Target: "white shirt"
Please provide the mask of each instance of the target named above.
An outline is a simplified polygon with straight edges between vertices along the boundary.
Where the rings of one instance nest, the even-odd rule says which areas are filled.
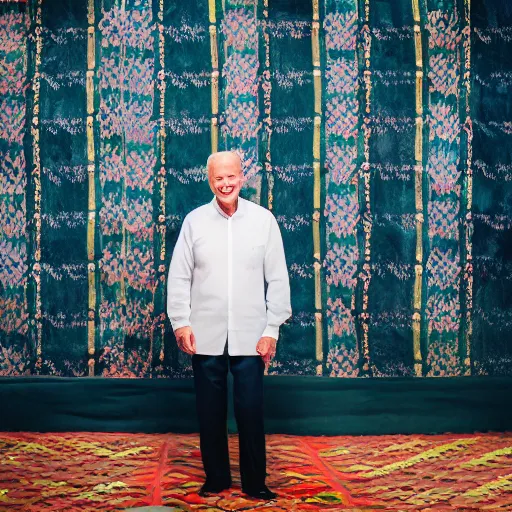
[[[227,339],[229,355],[257,355],[256,344],[263,335],[278,339],[279,327],[291,314],[289,279],[282,240],[277,221],[270,211],[249,201],[239,198],[237,211],[230,217],[223,212],[215,199],[211,202],[192,211],[185,217],[173,254],[169,270],[167,312],[174,330],[184,326],[190,326],[196,338],[196,353],[207,355],[222,355]],[[265,297],[265,281],[268,285]]]

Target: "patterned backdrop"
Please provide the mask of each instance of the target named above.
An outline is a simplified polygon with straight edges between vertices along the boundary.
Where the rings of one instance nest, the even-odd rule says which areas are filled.
[[[271,209],[282,229],[291,281],[293,316],[283,328],[271,374],[312,374],[340,377],[495,375],[512,373],[512,3],[497,0],[33,0],[28,2],[1,1],[0,11],[0,375],[155,377],[190,376],[190,358],[178,351],[165,312],[166,270],[184,215],[211,198],[205,173],[205,161],[211,150],[236,148],[241,152],[248,181],[243,196]]]

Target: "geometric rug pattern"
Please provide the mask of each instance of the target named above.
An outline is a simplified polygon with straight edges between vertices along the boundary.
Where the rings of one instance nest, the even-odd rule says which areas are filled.
[[[174,507],[178,510],[210,512],[252,510],[263,512],[291,510],[296,511],[368,511],[372,510],[413,511],[512,511],[512,432],[507,433],[320,437],[267,435],[267,484],[280,495],[278,499],[268,503],[247,499],[240,491],[237,435],[229,436],[233,487],[219,495],[202,498],[197,493],[204,479],[197,435],[90,433],[0,433],[0,512],[79,511],[109,511],[150,506]]]

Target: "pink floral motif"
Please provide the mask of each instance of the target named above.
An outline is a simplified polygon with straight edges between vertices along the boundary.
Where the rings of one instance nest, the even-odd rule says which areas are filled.
[[[154,183],[153,172],[156,164],[157,158],[153,149],[142,152],[130,151],[126,158],[126,165],[125,169],[126,185],[128,188],[144,190],[149,194],[152,194],[153,190],[153,181]]]
[[[152,247],[134,246],[126,258],[125,263],[125,277],[131,287],[137,290],[148,290],[152,292],[154,290],[155,282],[155,273]]]
[[[116,195],[111,193],[107,196],[102,197],[102,201],[103,205],[99,212],[100,224],[102,233],[106,235],[121,234],[124,221],[124,213],[122,203]]]
[[[26,244],[24,240],[16,244],[9,240],[4,239],[0,241],[0,282],[5,288],[10,287],[24,286],[26,283],[26,276],[28,270]]]
[[[114,56],[103,56],[101,60],[101,64],[99,68],[99,84],[102,89],[111,89],[113,92],[119,89],[126,90],[134,95],[137,94],[153,97],[154,93],[154,63],[153,59],[145,59],[143,60],[132,57],[122,60],[121,61],[118,54]]]
[[[25,157],[23,151],[0,152],[0,194],[13,195],[21,195],[25,193],[26,182],[25,163]]]
[[[255,16],[250,14],[246,9],[241,8],[229,10],[226,14],[221,25],[221,31],[224,35],[227,46],[236,50],[241,51],[247,48],[257,50],[258,41],[256,20]]]
[[[99,362],[106,366],[102,373],[102,377],[119,378],[141,378],[148,377],[151,369],[151,358],[146,356],[134,350],[129,351],[125,351],[122,343],[118,342],[112,346],[108,346],[103,349],[103,353],[100,355]]]
[[[23,13],[4,13],[0,17],[0,95],[7,96],[5,104],[0,106],[2,111],[10,104],[17,103],[22,110],[21,120],[24,121],[25,113],[25,104],[23,96],[27,86],[26,81],[26,45],[28,38],[28,28],[29,18],[27,14]],[[21,145],[22,141],[18,137],[19,133],[16,129],[15,132],[8,140],[16,139]],[[0,130],[2,130],[3,115],[0,118]],[[15,120],[19,125],[19,118]],[[1,138],[7,138],[2,135]]]
[[[26,234],[26,215],[25,200],[16,204],[12,202],[0,202],[0,233],[9,238],[23,238]]]
[[[431,186],[438,195],[442,195],[453,191],[458,194],[461,187],[457,188],[456,186],[461,174],[458,168],[459,156],[456,152],[448,153],[441,147],[433,145],[430,149],[427,170],[431,178]]]
[[[28,314],[23,291],[16,293],[10,297],[0,296],[0,316],[1,320],[0,325],[0,330],[7,333],[18,333],[24,335],[26,335],[28,331]]]
[[[325,73],[326,77],[327,85],[326,89],[328,94],[347,94],[351,93],[356,94],[358,89],[358,73],[357,62],[355,58],[351,59],[340,58],[335,60],[331,60],[326,67]]]
[[[327,50],[356,50],[356,39],[358,27],[357,20],[357,13],[344,13],[334,12],[326,15],[324,19],[324,29],[326,33],[325,41]]]
[[[109,142],[105,142],[102,148],[102,158],[99,167],[99,176],[102,186],[105,186],[106,182],[109,181],[119,183],[126,173],[122,171],[123,164],[121,160],[120,149],[118,146],[114,146]]]
[[[339,145],[334,143],[327,145],[325,162],[326,168],[329,172],[329,180],[337,185],[347,184],[352,178],[356,172],[357,154],[357,146]],[[353,138],[357,138],[357,134],[355,134]]]
[[[20,101],[14,101],[9,97],[5,97],[2,102],[0,99],[0,138],[11,143],[23,144],[23,132],[25,125],[25,104]]]
[[[25,71],[24,66],[26,57],[25,52],[25,47],[19,48],[23,53],[16,57],[9,55],[9,61],[0,58],[0,64],[4,69],[4,75],[0,81],[0,95],[4,95],[8,94],[15,95],[20,95],[24,93],[24,89],[27,85],[24,83],[25,75]]]
[[[103,255],[99,263],[102,274],[102,278],[110,287],[121,280],[123,275],[123,263],[121,257],[121,252],[119,248],[120,244],[114,244],[110,242],[103,248]]]
[[[226,109],[223,117],[224,121],[222,128],[223,132],[227,132],[230,136],[239,138],[243,141],[256,137],[258,125],[258,105],[253,101],[243,101],[237,98],[231,101]]]
[[[453,12],[433,11],[429,12],[426,28],[429,33],[429,89],[431,93],[436,92],[443,96],[431,103],[428,118],[430,127],[429,140],[437,142],[430,147],[427,168],[433,193],[428,203],[428,225],[431,248],[426,267],[428,288],[426,311],[430,333],[457,333],[460,325],[460,300],[459,293],[461,274],[461,266],[459,250],[455,247],[447,249],[443,240],[459,240],[460,195],[461,191],[459,165],[459,140],[461,129],[456,100],[446,100],[451,95],[458,96],[460,65],[459,46],[461,39],[458,15],[454,8]],[[429,376],[450,375],[457,373],[458,360],[446,351],[449,347],[443,335],[443,344],[431,344],[426,364],[430,365]]]
[[[460,360],[457,354],[457,346],[452,342],[445,342],[437,341],[430,344],[426,361],[429,370],[426,376],[431,377],[456,376],[461,375]]]
[[[107,346],[100,359],[106,367],[104,372],[105,376],[144,377],[149,371],[149,359],[133,352],[124,351],[125,335],[147,339],[151,334],[153,315],[152,295],[155,285],[155,276],[152,240],[154,232],[153,207],[154,177],[157,160],[155,143],[158,126],[154,113],[154,39],[155,27],[151,2],[144,0],[135,3],[131,8],[116,6],[104,14],[98,26],[102,33],[101,45],[108,50],[103,53],[98,72],[100,91],[99,119],[100,135],[100,181],[103,187],[102,206],[99,213],[101,233],[103,237],[102,258],[98,261],[106,298],[123,288],[126,302],[123,306],[104,299],[100,307],[100,337]],[[107,289],[115,285],[114,291]]]
[[[226,81],[226,92],[236,95],[249,94],[256,97],[258,93],[258,80],[257,75],[259,63],[256,55],[252,54],[241,56],[237,54],[232,54],[225,62],[222,72]]]
[[[115,342],[115,337],[110,335],[110,333],[118,333],[123,327],[123,309],[121,304],[117,301],[113,302],[103,299],[99,306],[98,313],[101,319],[100,328],[100,338],[110,346]],[[118,337],[124,337],[124,334],[120,333]]]
[[[333,300],[330,296],[327,301],[327,305],[326,314],[332,326],[334,335],[338,337],[347,336],[355,336],[355,324],[353,316],[349,308],[345,306],[342,299],[339,297]]]
[[[459,118],[457,112],[452,109],[455,108],[445,104],[431,105],[430,122],[431,127],[430,134],[430,141],[434,140],[436,136],[440,139],[451,143],[459,137],[460,129]]]
[[[122,163],[120,154],[119,156],[117,148],[113,149],[109,143],[104,146],[105,155],[100,164],[100,180],[103,186],[108,181],[120,183],[124,178],[127,188],[145,190],[148,194],[152,194],[153,190],[154,178],[153,174],[157,159],[155,153],[152,149],[145,152],[130,151],[126,157],[126,164]]]
[[[426,307],[426,311],[428,319],[429,333],[436,332],[458,333],[460,322],[460,302],[458,296],[458,291],[456,296],[451,296],[436,292],[429,296]]]
[[[248,144],[246,148],[237,147],[239,148],[234,148],[240,157],[242,162],[242,167],[246,180],[250,180],[252,178],[261,170],[261,166],[258,161],[256,150],[256,146]]]
[[[153,290],[155,285],[154,277],[155,271],[153,267],[154,263],[153,256],[151,248],[141,247],[136,246],[128,253],[123,261],[120,255],[120,251],[114,249],[114,245],[111,241],[103,251],[103,256],[100,262],[100,268],[102,271],[102,277],[110,286],[124,278],[130,286],[137,290]]]
[[[26,336],[28,332],[28,316],[25,289],[28,270],[26,236],[26,165],[23,146],[26,118],[25,94],[26,86],[27,43],[29,16],[24,13],[9,13],[0,15],[0,107],[0,138],[3,142],[0,154],[0,242],[0,331],[9,334]],[[13,346],[5,347],[0,345],[0,376],[29,375],[31,358],[26,346],[21,351]]]
[[[450,239],[457,240],[459,237],[459,224],[458,219],[460,207],[459,201],[451,198],[447,198],[443,200],[429,201],[428,206],[429,220],[429,236],[431,239],[435,236],[445,239]]]
[[[153,328],[154,303],[150,302],[143,304],[133,301],[129,301],[126,306],[125,329],[126,334],[134,338],[141,339],[147,339],[151,337],[151,332]]]
[[[258,172],[262,169],[258,162],[258,141],[257,136],[259,119],[258,88],[259,84],[258,73],[259,66],[258,53],[258,26],[255,6],[250,3],[233,9],[234,3],[226,11],[221,26],[221,31],[227,51],[227,57],[222,70],[225,85],[223,90],[226,97],[226,106],[220,120],[221,126],[221,132],[227,145],[238,150],[245,158],[243,167],[246,178],[245,188],[250,191],[253,200],[259,202]],[[267,69],[263,84],[263,88],[268,90],[269,79]]]
[[[343,343],[341,346],[331,348],[327,356],[326,366],[329,372],[329,377],[358,377],[360,371],[358,367],[359,355],[357,348],[348,349]]]
[[[2,14],[0,17],[0,46],[2,53],[7,54],[13,53],[25,47],[26,43],[26,39],[29,20],[27,15],[23,13],[16,13],[15,12]]]
[[[324,263],[326,270],[326,281],[329,286],[338,286],[341,284],[343,287],[353,289],[356,283],[356,279],[358,251],[356,246],[350,245],[341,245],[334,243],[330,249],[326,253]]]
[[[11,377],[14,376],[30,375],[30,367],[31,355],[25,344],[21,351],[18,351],[12,346],[7,347],[0,345],[0,376],[6,377],[7,376]]]
[[[435,286],[442,290],[454,289],[458,291],[460,286],[460,276],[461,272],[460,263],[460,254],[451,249],[445,252],[438,247],[434,247],[429,256],[427,264],[428,278],[428,284],[429,288]]]
[[[431,93],[435,91],[439,92],[445,96],[452,94],[456,95],[458,90],[459,77],[458,73],[459,69],[459,63],[455,61],[458,55],[452,54],[446,55],[440,54],[430,55],[429,63],[430,65],[430,69],[428,76],[431,82],[429,89]]]
[[[428,20],[426,24],[426,30],[430,33],[429,42],[429,48],[443,48],[450,51],[454,51],[459,45],[461,38],[458,16],[456,10],[450,13],[437,10],[428,13]]]
[[[100,306],[99,311],[100,318],[104,319],[103,326],[107,328],[112,332],[121,331],[123,339],[125,335],[140,339],[146,339],[150,337],[154,321],[159,320],[153,318],[154,310],[154,305],[152,301],[145,304],[132,300],[128,301],[125,307],[125,315],[119,303],[103,300]],[[111,342],[108,346],[112,348],[117,341],[110,337]],[[102,337],[109,337],[102,334]]]
[[[356,99],[352,99],[336,97],[327,103],[326,110],[326,136],[333,135],[341,136],[347,140],[357,134],[358,112],[358,105]]]
[[[124,9],[119,5],[115,5],[111,10],[102,12],[102,18],[99,23],[98,27],[102,34],[102,45],[105,47],[112,46],[114,47],[127,46],[140,49],[153,51],[154,38],[153,37],[153,27],[152,12],[150,8],[142,10],[130,9]]]
[[[154,225],[153,220],[153,204],[151,200],[146,200],[142,198],[138,198],[130,201],[126,213],[126,218],[125,222],[126,228],[134,237],[140,240],[147,240],[151,241],[153,238]]]
[[[102,96],[100,103],[100,114],[99,118],[101,131],[103,138],[110,138],[115,135],[124,135],[127,142],[151,145],[153,142],[156,129],[156,121],[151,121],[153,113],[152,101],[147,101],[143,102],[136,100],[122,104],[111,94],[107,96]]]
[[[327,218],[328,231],[335,234],[338,238],[353,235],[359,219],[359,205],[357,199],[357,194],[353,193],[352,194],[347,191],[344,195],[339,195],[334,193],[327,196],[325,206],[324,214]]]

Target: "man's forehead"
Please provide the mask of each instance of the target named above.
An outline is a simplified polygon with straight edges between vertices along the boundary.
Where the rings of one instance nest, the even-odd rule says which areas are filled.
[[[238,165],[241,169],[241,161],[240,157],[237,153],[230,151],[221,151],[223,152],[212,153],[208,159],[208,167],[211,168],[213,167],[218,168],[224,165]]]

